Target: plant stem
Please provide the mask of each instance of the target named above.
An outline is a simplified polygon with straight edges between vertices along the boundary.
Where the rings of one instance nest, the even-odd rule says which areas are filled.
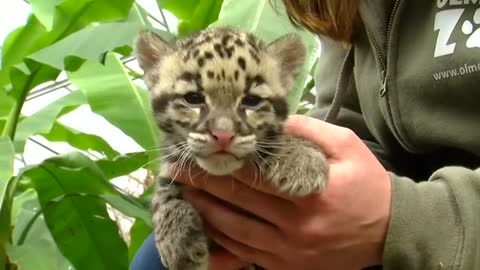
[[[0,208],[0,220],[4,220],[7,221],[0,226],[0,269],[12,270],[11,265],[8,258],[6,249],[7,243],[11,243],[10,223],[10,219],[11,214],[10,209],[11,209],[9,204],[7,198],[4,198],[3,207],[4,208]]]
[[[25,240],[26,240],[27,236],[34,224],[38,218],[43,212],[42,208],[41,210],[40,208],[29,221],[22,232],[16,244],[18,246],[19,246],[23,245]]]
[[[16,179],[12,179],[14,180],[10,180],[7,188],[7,196],[4,199],[3,206],[5,209],[0,209],[4,213],[5,217],[3,217],[6,223],[4,226],[5,231],[0,234],[6,234],[2,237],[5,242],[0,247],[0,256],[5,256],[2,260],[5,264],[4,266],[0,265],[3,268],[7,270],[15,270],[17,269],[16,265],[9,263],[9,259],[6,253],[5,246],[6,243],[12,243],[11,213],[11,206],[13,203],[13,199],[12,182],[15,188],[17,183]],[[15,134],[22,108],[24,104],[34,78],[36,76],[39,69],[37,67],[29,77],[20,94],[16,101],[13,109],[10,113],[5,125],[2,136],[8,136],[13,143]],[[12,191],[10,194],[8,191]]]
[[[13,142],[16,129],[16,128],[18,121],[19,116],[18,113],[20,112],[24,102],[19,101],[18,100],[14,106],[14,109],[10,114],[6,122],[3,132],[2,136],[8,136]]]
[[[39,68],[37,67],[28,78],[28,80],[21,92],[21,93],[16,102],[13,109],[10,114],[6,122],[4,130],[2,136],[8,136],[13,143],[15,135],[18,122],[21,112],[27,96],[31,87],[32,82],[38,72]]]

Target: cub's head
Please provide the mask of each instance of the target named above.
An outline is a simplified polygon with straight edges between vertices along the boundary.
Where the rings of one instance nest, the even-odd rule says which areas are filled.
[[[136,52],[140,67],[145,71],[144,80],[151,93],[151,100],[156,122],[165,134],[165,141],[170,147],[168,152],[174,160],[185,159],[194,160],[201,167],[212,174],[221,175],[228,174],[242,167],[246,160],[260,160],[266,158],[279,148],[278,140],[282,130],[282,125],[288,114],[287,95],[304,61],[306,50],[299,36],[287,35],[265,46],[251,34],[227,29],[213,28],[170,45],[151,32],[142,32],[136,40]]]

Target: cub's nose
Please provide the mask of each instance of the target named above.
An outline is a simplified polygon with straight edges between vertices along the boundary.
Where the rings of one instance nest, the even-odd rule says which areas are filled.
[[[213,131],[212,130],[211,135],[215,140],[218,145],[218,146],[222,148],[222,150],[227,149],[231,144],[235,136],[235,133],[230,131]]]

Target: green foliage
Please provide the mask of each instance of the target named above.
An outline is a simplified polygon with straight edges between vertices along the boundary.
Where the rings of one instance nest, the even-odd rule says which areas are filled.
[[[9,181],[12,176],[13,172],[14,154],[14,150],[13,145],[9,138],[5,137],[0,137],[0,203],[4,202],[5,195],[7,191],[7,186]],[[2,205],[4,204],[0,204],[0,209]]]
[[[313,84],[306,85],[307,76],[315,61],[316,42],[313,36],[292,27],[282,10],[274,11],[267,0],[158,0],[159,5],[173,13],[181,21],[176,35],[157,29],[152,29],[146,10],[131,0],[29,0],[33,11],[25,25],[11,32],[2,46],[0,83],[0,269],[40,270],[45,269],[126,269],[138,248],[151,231],[149,204],[153,188],[148,188],[138,199],[127,194],[111,183],[114,178],[126,176],[140,169],[145,169],[151,174],[156,173],[161,139],[153,121],[147,90],[133,80],[139,75],[128,71],[122,63],[122,58],[131,56],[135,34],[144,29],[151,29],[168,41],[213,26],[232,26],[255,33],[268,43],[286,33],[296,32],[301,35],[308,48],[307,62],[300,77],[289,94],[292,112],[296,111],[299,100],[311,100],[310,90]],[[81,106],[86,106],[113,125],[143,148],[141,152],[122,155],[108,143],[110,139],[82,132],[59,122],[59,118],[72,112]],[[66,143],[80,151],[56,156],[35,165],[31,165],[16,174],[13,169],[15,154],[23,154],[27,139],[39,134],[49,141]],[[67,73],[69,82],[79,89],[51,103],[28,117],[21,114],[27,96],[33,88],[43,83],[54,81],[62,71]],[[111,217],[106,205],[134,220],[128,245],[121,236],[118,225]],[[101,154],[101,158],[90,158],[86,152]],[[302,105],[297,109],[304,112],[307,108]]]
[[[98,136],[81,132],[55,121],[51,127],[48,132],[42,132],[38,134],[42,136],[46,139],[51,142],[65,142],[74,147],[80,150],[89,151],[95,151],[99,152],[108,158],[113,159],[120,154],[114,149],[102,138]]]
[[[72,83],[80,89],[85,95],[92,110],[106,119],[134,139],[140,145],[146,149],[154,149],[158,144],[158,133],[154,125],[153,116],[150,109],[148,99],[148,92],[135,86],[129,78],[126,70],[122,65],[120,60],[114,54],[108,53],[104,65],[91,61],[85,62],[79,70],[68,74]],[[129,113],[124,113],[127,107],[129,108]]]
[[[148,211],[138,203],[119,192],[105,177],[100,169],[88,158],[78,153],[74,153],[46,160],[42,164],[26,170],[22,175],[32,181],[36,190],[46,223],[57,245],[61,251],[77,269],[126,269],[128,264],[127,247],[120,237],[116,224],[109,217],[105,206],[106,202],[119,210],[132,216],[148,221]]]
[[[42,8],[36,8],[34,11],[50,10],[51,12],[39,17],[44,18],[46,16],[53,21],[50,32],[40,21],[35,13],[31,15],[26,25],[13,32],[7,39],[2,48],[2,69],[0,72],[0,87],[11,81],[8,79],[8,68],[23,61],[29,55],[56,42],[77,31],[95,22],[102,22],[125,19],[131,8],[133,0],[120,0],[116,1],[104,0],[68,0],[62,1],[59,5],[58,0],[52,1],[41,1],[37,0],[35,6],[42,6]],[[29,67],[32,72],[36,67]]]
[[[19,123],[16,129],[15,144],[16,151],[20,153],[24,152],[24,146],[27,139],[33,134],[48,133],[52,130],[54,124],[57,118],[76,109],[79,106],[86,103],[86,99],[82,92],[76,91],[60,99],[45,107],[36,113],[26,118]]]
[[[70,262],[66,259],[58,249],[45,223],[43,216],[39,215],[41,209],[36,192],[32,189],[29,189],[17,196],[12,207],[13,243],[17,243],[17,245],[8,245],[7,250],[9,255],[9,259],[21,269],[58,270],[63,270],[67,269],[71,266]]]
[[[8,243],[10,236],[10,222],[4,222],[4,219],[9,217],[11,209],[11,202],[8,196],[8,189],[13,172],[14,155],[14,151],[13,144],[9,138],[5,137],[0,137],[0,222],[0,244],[4,243]],[[6,264],[6,246],[1,245],[0,248],[0,263],[4,263],[0,267]]]
[[[161,7],[173,13],[181,21],[178,26],[178,36],[183,37],[208,27],[209,25],[217,20],[219,12],[222,7],[223,0],[185,0],[181,1],[175,0],[157,0],[157,1]]]

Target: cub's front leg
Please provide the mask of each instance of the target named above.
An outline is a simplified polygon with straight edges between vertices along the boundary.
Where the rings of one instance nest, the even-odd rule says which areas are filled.
[[[160,186],[155,193],[152,204],[153,212],[153,222],[155,234],[155,242],[161,258],[163,265],[170,270],[208,270],[208,241],[198,212],[187,202],[182,199],[180,193],[182,186],[174,182],[170,178],[166,178],[159,177],[159,182]]]
[[[298,138],[290,136],[285,136],[285,148],[280,152],[272,156],[268,163],[266,170],[267,179],[270,179],[273,185],[281,191],[286,192],[294,196],[305,196],[313,193],[317,193],[323,191],[327,184],[328,170],[328,164],[325,155],[317,148],[312,144]]]

